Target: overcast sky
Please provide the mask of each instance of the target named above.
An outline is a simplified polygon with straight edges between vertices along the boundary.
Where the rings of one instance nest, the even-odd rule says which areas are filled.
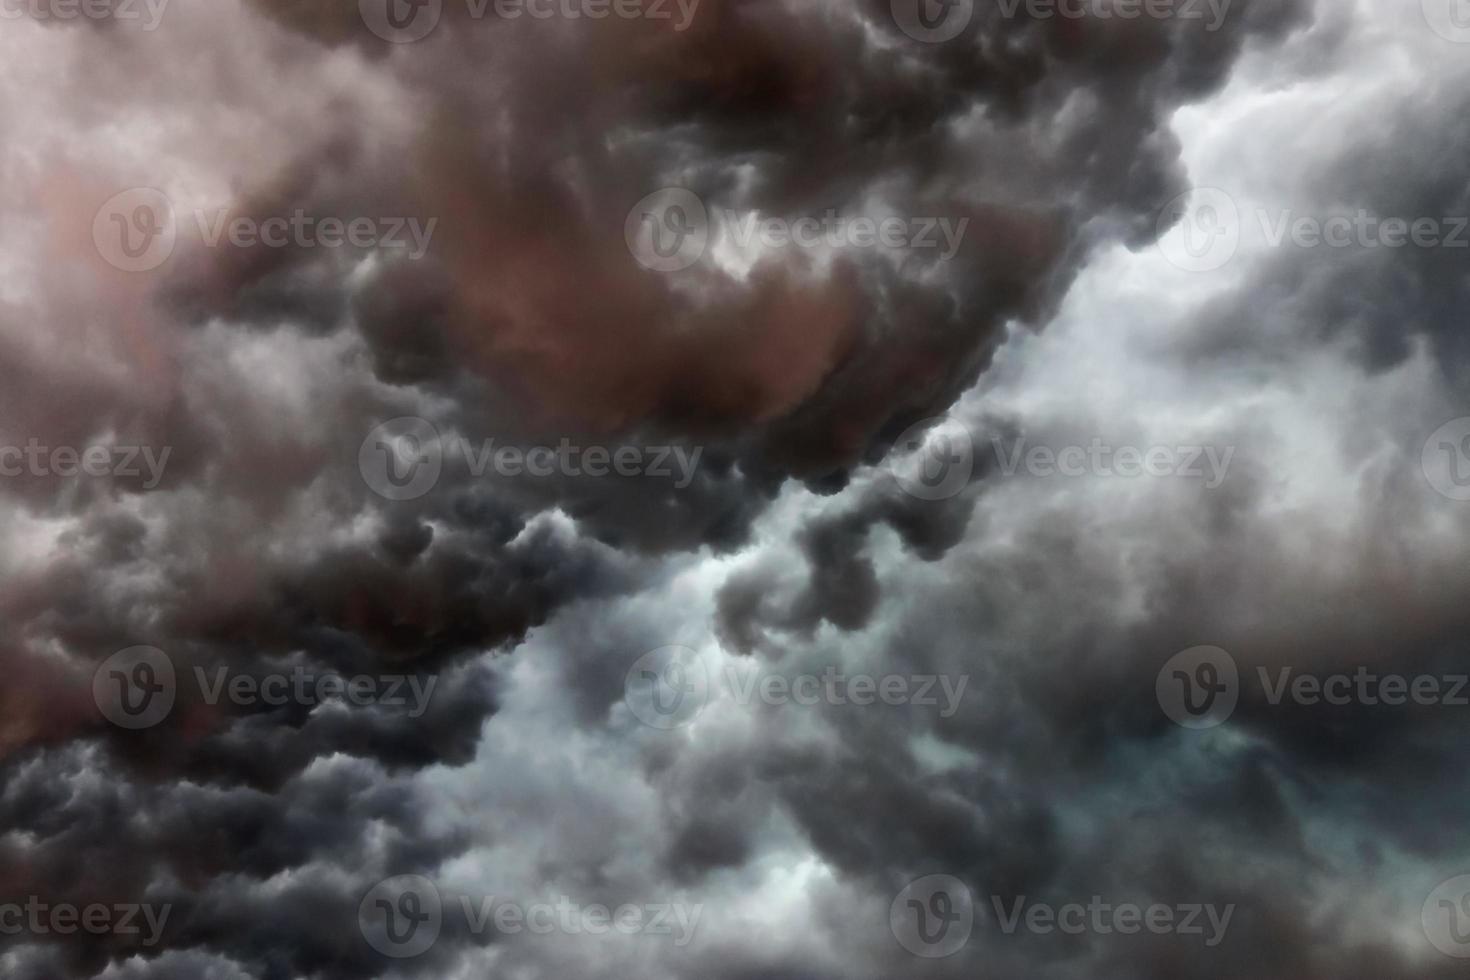
[[[1463,976],[1470,949],[1470,791],[1463,778],[1470,700],[1470,3],[1438,0],[0,0],[0,663],[0,976],[22,980],[633,980],[1092,980],[1430,980]]]

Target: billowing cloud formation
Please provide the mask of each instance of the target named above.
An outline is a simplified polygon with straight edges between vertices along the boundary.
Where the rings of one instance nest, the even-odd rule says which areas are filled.
[[[1464,725],[1452,708],[1271,704],[1258,669],[1453,675],[1462,667],[1465,516],[1419,472],[1427,435],[1456,414],[1466,302],[1463,256],[1452,249],[1310,248],[1244,239],[1232,261],[1208,272],[1171,267],[1153,240],[1199,230],[1164,206],[1206,180],[1229,196],[1246,233],[1261,209],[1447,219],[1465,213],[1463,49],[1408,13],[1237,0],[1217,25],[1187,17],[1036,16],[1029,5],[978,4],[954,38],[918,41],[902,4],[702,0],[656,17],[539,18],[451,3],[391,8],[441,14],[432,31],[409,44],[385,41],[374,4],[174,3],[150,31],[120,17],[7,21],[9,150],[0,342],[7,370],[0,444],[107,449],[106,474],[68,477],[49,451],[0,486],[16,519],[0,531],[0,610],[10,682],[0,698],[0,876],[8,902],[169,908],[158,932],[24,930],[0,938],[0,972],[23,978],[629,976],[1448,977],[1457,964],[1423,943],[1420,902],[1457,867],[1455,753]],[[1216,482],[1018,473],[1000,445],[1083,446],[1092,441],[1231,450]],[[1013,903],[1086,903],[1231,907],[1217,944],[1188,933],[1002,930]],[[1204,643],[1228,650],[1245,682],[1227,725],[1197,733],[1169,723],[1154,682],[1171,655]],[[689,936],[487,928],[471,914],[490,896],[506,902],[670,906]],[[935,873],[964,884],[978,909],[973,937],[946,959],[915,956],[888,915],[907,883]],[[972,479],[939,501],[908,493],[881,466],[947,412],[975,435]],[[668,731],[641,722],[626,681],[641,653],[684,646],[709,685],[697,719]],[[383,878],[428,877],[445,909],[433,945],[399,960],[359,920]],[[750,701],[762,678],[828,674],[936,679],[937,705]],[[667,187],[691,192],[708,220],[706,248],[668,272],[639,254],[640,203]],[[154,267],[130,272],[105,235],[158,232],[125,188],[162,193],[175,241]],[[174,703],[158,723],[127,728],[128,684],[154,684],[167,665]],[[300,215],[315,222],[278,248],[230,231]],[[363,242],[327,248],[325,218],[371,222]],[[908,238],[864,243],[857,219],[897,220]],[[744,230],[821,226],[810,246]],[[314,686],[321,677],[363,679],[362,695]],[[691,216],[654,211],[655,234]]]

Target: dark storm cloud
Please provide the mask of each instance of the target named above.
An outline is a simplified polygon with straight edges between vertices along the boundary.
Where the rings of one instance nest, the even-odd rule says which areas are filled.
[[[66,902],[167,901],[175,911],[161,947],[140,950],[111,935],[23,949],[6,966],[18,976],[339,978],[442,975],[487,940],[450,930],[426,959],[396,968],[361,941],[356,904],[380,877],[435,870],[473,843],[441,821],[413,775],[469,764],[503,698],[489,657],[595,605],[666,587],[683,552],[736,550],[788,478],[834,497],[915,421],[945,412],[988,366],[1009,322],[1044,323],[1096,245],[1149,238],[1157,205],[1186,186],[1169,114],[1221,86],[1247,43],[1277,39],[1308,19],[1304,3],[1238,2],[1225,30],[1207,35],[1188,23],[1006,20],[987,3],[961,39],[924,46],[899,32],[886,5],[704,2],[687,33],[648,23],[473,22],[453,15],[425,42],[392,49],[364,31],[354,4],[253,3],[243,46],[214,68],[199,98],[251,87],[221,101],[244,117],[283,118],[254,76],[362,73],[361,101],[312,92],[282,142],[232,166],[232,214],[260,219],[285,212],[439,218],[429,255],[417,262],[369,250],[207,248],[186,233],[174,265],[147,282],[111,280],[73,297],[66,272],[47,270],[48,327],[115,312],[124,381],[81,366],[62,372],[45,344],[7,350],[6,437],[80,443],[112,433],[174,450],[158,490],[104,481],[57,498],[42,480],[5,488],[31,514],[65,523],[43,556],[7,567],[0,603],[12,680],[0,742],[0,870],[8,888]],[[924,563],[950,558],[976,525],[977,490],[931,505],[874,483],[796,531],[801,564],[738,570],[721,593],[718,626],[728,645],[763,660],[787,641],[880,632],[917,668],[961,669],[995,629],[998,650],[1043,622],[1055,644],[1024,662],[975,664],[1017,695],[933,724],[935,736],[959,745],[1012,745],[999,772],[924,775],[883,712],[836,717],[820,745],[761,739],[749,751],[666,748],[647,762],[668,840],[648,877],[694,887],[747,864],[777,809],[848,886],[882,896],[916,868],[942,867],[983,888],[1115,887],[1099,856],[1064,827],[1061,801],[1087,797],[1088,764],[1114,765],[1119,742],[1164,738],[1136,685],[1139,661],[1190,642],[1192,565],[1155,569],[1149,583],[1165,614],[1150,635],[1114,624],[1109,560],[1052,529],[1002,561],[965,569],[963,585],[913,599],[898,627],[876,616],[891,601],[872,541],[881,525]],[[672,278],[639,268],[622,239],[629,208],[671,183],[692,188],[711,206],[788,217],[870,207],[970,222],[954,259],[839,255],[826,272],[809,256],[766,256],[742,280],[706,263]],[[427,497],[389,506],[365,486],[355,455],[374,424],[407,413],[431,419],[442,433],[525,446],[559,440],[704,448],[704,462],[687,489],[648,479],[556,477],[534,484],[448,473]],[[209,705],[187,688],[169,720],[142,733],[110,729],[91,706],[91,669],[134,643],[162,648],[187,678],[196,667],[259,677],[298,664],[346,675],[398,672],[439,685],[422,718],[381,707]],[[85,36],[86,49],[171,111],[184,101],[206,22],[189,14],[151,40]],[[553,665],[580,724],[602,731],[624,670],[611,654],[657,633],[641,609],[622,624],[596,624]],[[1258,811],[1287,821],[1282,771],[1310,741],[1263,721],[1285,762],[1241,761],[1197,806],[1246,791]],[[687,970],[727,977],[852,975],[781,954],[736,948]],[[1188,840],[1160,832],[1160,856],[1137,888],[1197,892],[1208,871],[1187,860]],[[1303,930],[1296,893],[1269,903],[1252,937]],[[1177,975],[1180,951],[1160,943],[1153,975]],[[1319,951],[1302,966],[1327,977],[1346,957]],[[1225,875],[1227,897],[1261,884]],[[968,975],[959,960],[932,975]]]
[[[922,966],[922,976],[969,977],[979,971],[1058,978],[1093,976],[1450,977],[1455,961],[1403,947],[1388,923],[1418,924],[1419,903],[1433,883],[1465,870],[1454,832],[1470,805],[1454,774],[1466,730],[1464,711],[1455,707],[1269,703],[1258,670],[1350,674],[1359,669],[1452,678],[1467,675],[1463,514],[1442,510],[1418,471],[1422,440],[1445,416],[1384,419],[1357,405],[1328,447],[1358,486],[1348,513],[1297,513],[1285,521],[1269,501],[1287,477],[1268,463],[1281,449],[1265,429],[1247,427],[1216,436],[1243,449],[1234,477],[1214,495],[1174,486],[1132,509],[1092,513],[1039,482],[1030,508],[1011,496],[979,498],[973,524],[1004,513],[1006,547],[970,537],[989,557],[950,552],[947,576],[879,583],[893,609],[864,620],[850,637],[812,644],[811,622],[788,600],[808,578],[819,591],[822,571],[792,571],[788,553],[757,557],[731,575],[720,595],[721,641],[789,675],[831,662],[972,673],[976,694],[953,719],[822,708],[836,760],[779,734],[742,754],[738,770],[713,753],[682,759],[676,771],[705,786],[711,765],[737,776],[726,797],[777,781],[784,804],[825,859],[856,877],[872,876],[875,907],[916,875],[940,870],[963,879],[985,909],[995,897],[1059,904],[1110,895],[1114,901],[1234,903],[1237,915],[1219,949],[1203,950],[1180,936],[1004,936],[990,913],[964,954]],[[1449,249],[1280,249],[1255,258],[1242,285],[1209,303],[1205,328],[1161,345],[1179,367],[1290,376],[1326,346],[1348,341],[1341,385],[1406,366],[1414,342],[1427,338],[1449,414],[1462,413],[1463,346],[1454,327],[1469,315],[1463,254]],[[1348,213],[1435,219],[1466,214],[1464,167],[1451,158],[1464,139],[1458,90],[1431,84],[1387,126],[1369,128],[1303,162],[1285,197],[1300,215]],[[1248,680],[1230,725],[1214,737],[1182,731],[1161,716],[1154,677],[1171,654],[1203,642],[1228,648]],[[911,740],[917,730],[975,755],[972,763],[932,773]],[[782,975],[778,957],[734,953],[728,976]],[[903,953],[880,949],[872,977],[917,969]],[[750,833],[766,814],[760,807],[741,821]],[[831,934],[869,949],[836,925]],[[790,647],[809,650],[793,665]],[[701,855],[679,853],[695,869]]]
[[[900,417],[920,418],[943,410],[984,366],[1008,318],[1043,319],[1093,241],[1110,230],[1140,239],[1152,230],[1152,208],[1183,186],[1174,140],[1161,125],[1173,107],[1218,85],[1248,37],[1279,34],[1304,19],[1301,4],[1241,3],[1219,33],[1164,19],[1117,25],[1008,18],[982,4],[971,32],[945,45],[918,45],[900,33],[885,2],[850,10],[814,4],[706,2],[684,32],[655,21],[468,20],[450,3],[440,29],[408,50],[384,52],[349,9],[304,11],[300,4],[259,4],[289,26],[332,44],[352,35],[434,110],[396,153],[362,159],[347,138],[327,156],[312,150],[290,169],[312,179],[275,181],[287,201],[321,213],[388,211],[442,218],[429,267],[411,272],[390,265],[377,275],[363,329],[384,379],[447,380],[459,366],[514,394],[521,413],[538,408],[558,423],[617,431],[650,420],[713,436],[743,429],[748,468],[821,482],[849,467]],[[702,264],[685,277],[660,277],[634,265],[622,241],[624,219],[637,199],[670,183],[694,189],[709,206],[794,218],[832,208],[849,214],[876,198],[897,214],[970,220],[957,258],[940,264],[914,250],[900,265],[844,255],[829,275],[803,274],[789,254],[759,263],[743,283]]]
[[[1452,775],[1467,730],[1463,711],[1453,708],[1271,704],[1253,680],[1228,726],[1214,733],[1184,731],[1166,720],[1155,698],[1154,677],[1172,654],[1203,641],[1229,649],[1249,678],[1261,668],[1324,672],[1373,669],[1451,677],[1470,673],[1461,641],[1468,624],[1456,598],[1466,588],[1465,573],[1428,561],[1405,583],[1388,553],[1405,545],[1381,513],[1370,514],[1368,532],[1384,560],[1348,568],[1335,544],[1314,555],[1298,553],[1253,506],[1214,514],[1218,501],[1194,491],[1151,498],[1096,524],[1097,514],[1009,504],[1011,544],[968,543],[979,555],[952,553],[943,572],[920,578],[903,563],[886,570],[904,585],[870,629],[810,644],[788,635],[764,668],[789,677],[837,663],[845,672],[970,674],[969,698],[949,720],[919,709],[825,705],[811,709],[827,733],[819,740],[773,708],[737,753],[704,736],[658,776],[669,813],[698,798],[723,819],[712,841],[756,834],[773,808],[789,814],[824,861],[863,886],[867,907],[880,910],[912,876],[940,871],[963,879],[984,909],[974,940],[952,960],[922,964],[922,976],[967,977],[982,969],[1061,979],[1119,971],[1146,977],[1204,977],[1449,976],[1452,962],[1414,957],[1383,938],[1368,891],[1405,852],[1454,874],[1454,832],[1470,801]],[[991,901],[1064,904],[1096,895],[1113,901],[1234,904],[1236,915],[1222,943],[1208,950],[1186,936],[1001,934]],[[833,925],[832,940],[854,945],[865,977],[916,971],[915,960],[859,930]],[[936,771],[917,741],[930,737],[961,752],[963,761]],[[718,858],[680,847],[671,853],[678,873],[698,872]]]
[[[1307,237],[1305,248],[1288,235],[1283,244],[1256,260],[1240,290],[1218,301],[1199,335],[1180,345],[1182,355],[1229,357],[1258,350],[1273,356],[1340,340],[1350,343],[1363,363],[1378,371],[1393,368],[1409,357],[1416,341],[1427,340],[1448,377],[1462,384],[1467,356],[1464,327],[1470,296],[1466,270],[1470,257],[1470,188],[1459,159],[1470,135],[1464,92],[1450,86],[1427,92],[1424,99],[1343,138],[1342,147],[1309,146],[1312,156],[1280,194],[1280,209],[1240,215],[1244,225],[1282,227],[1281,220],[1323,223],[1344,218],[1364,229],[1351,231],[1346,245],[1332,245]],[[1414,243],[1406,232],[1395,248],[1382,233],[1383,222],[1433,222],[1429,248]]]

